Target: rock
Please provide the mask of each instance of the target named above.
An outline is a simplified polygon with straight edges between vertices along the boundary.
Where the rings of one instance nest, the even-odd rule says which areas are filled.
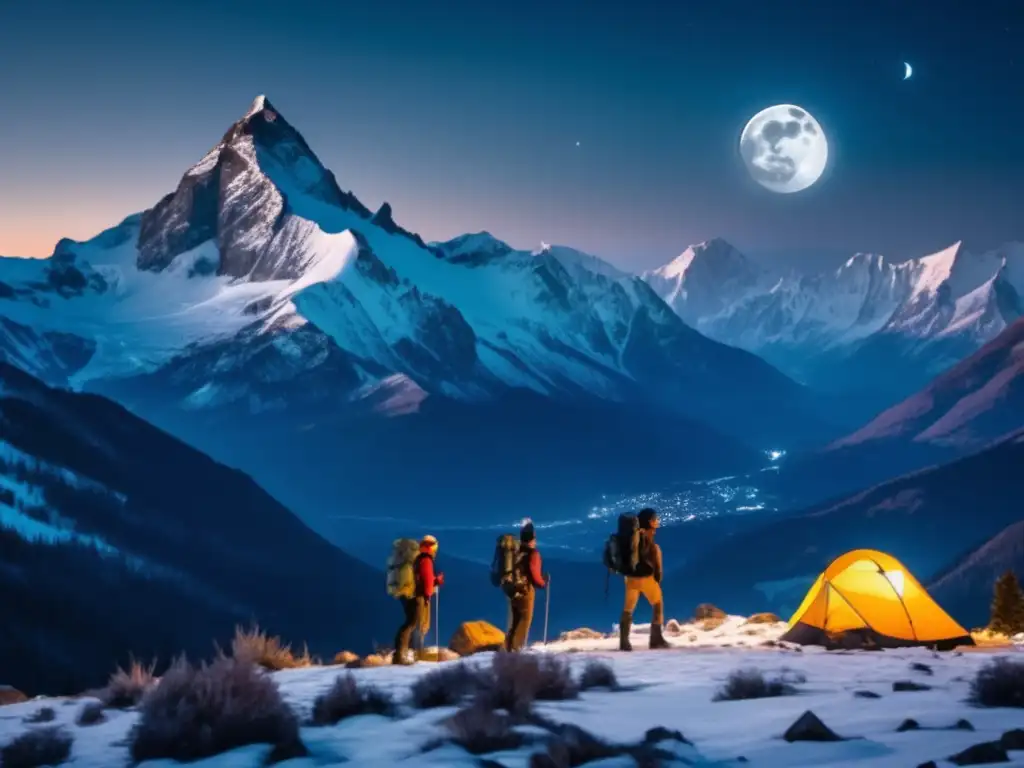
[[[827,742],[844,740],[826,726],[812,711],[808,710],[802,715],[788,728],[782,737],[788,742],[804,741]]]
[[[461,656],[466,656],[483,651],[496,650],[503,646],[505,638],[505,633],[486,621],[472,621],[461,624],[450,640],[449,647]]]
[[[1005,750],[1024,751],[1024,729],[1014,729],[1004,733],[1000,739],[1000,743]]]
[[[725,619],[728,615],[723,611],[714,605],[707,603],[697,605],[694,614],[695,620],[700,620],[716,618]]]
[[[1005,749],[999,742],[984,742],[972,746],[955,755],[947,758],[956,765],[979,765],[1006,762],[1010,761]]]
[[[973,725],[969,721],[965,719],[960,719],[949,729],[953,730],[974,731],[975,729]]]
[[[938,768],[937,764],[933,761],[928,761],[917,766],[917,768]]]
[[[12,687],[5,685],[0,685],[0,706],[22,703],[28,700],[28,697],[23,693]]]
[[[603,639],[605,634],[589,628],[580,628],[561,633],[558,638],[558,642],[574,641],[579,640],[584,640]]]
[[[702,630],[707,631],[711,631],[720,627],[726,621],[726,617],[712,617],[702,620],[700,625]]]
[[[767,612],[753,614],[746,620],[745,624],[760,624],[779,623],[783,620],[773,613]]]
[[[881,698],[881,695],[872,691],[866,690],[859,690],[855,691],[853,695],[858,698],[871,699],[877,699]]]
[[[444,647],[439,649],[435,646],[423,649],[416,658],[420,661],[433,662],[445,662],[458,660],[460,658],[459,654],[449,648]]]
[[[908,718],[903,721],[896,729],[897,732],[904,732],[914,730],[920,730],[920,725],[916,720]]]
[[[670,619],[665,625],[663,631],[665,635],[676,636],[680,635],[684,632],[682,625],[675,619]]]
[[[931,686],[926,685],[904,680],[905,681],[897,681],[892,684],[892,688],[894,692],[905,692],[924,691],[931,690]]]
[[[333,663],[336,665],[347,665],[359,659],[358,655],[349,651],[344,650],[337,653],[334,658]]]
[[[930,676],[933,675],[933,669],[929,665],[918,662],[915,662],[910,665],[911,670],[925,674]]]
[[[657,726],[648,730],[645,734],[643,739],[644,743],[653,744],[663,741],[669,740],[676,741],[681,743],[690,744],[691,742],[685,738],[681,732],[677,730],[673,731],[661,726]]]
[[[345,667],[352,668],[373,668],[392,665],[391,655],[372,654],[348,663]]]

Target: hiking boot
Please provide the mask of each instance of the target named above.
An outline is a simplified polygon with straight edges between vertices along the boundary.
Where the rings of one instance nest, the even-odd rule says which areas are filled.
[[[666,649],[671,647],[669,643],[664,638],[661,624],[656,624],[652,623],[650,633],[650,638],[649,649]]]
[[[408,654],[395,651],[392,656],[392,665],[409,666],[415,664],[415,659]]]
[[[632,622],[632,616],[628,613],[623,613],[620,618],[620,628],[619,632],[620,638],[620,651],[633,651],[629,638]]]

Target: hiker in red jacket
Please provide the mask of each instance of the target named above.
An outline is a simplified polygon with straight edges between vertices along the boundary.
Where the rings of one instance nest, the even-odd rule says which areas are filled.
[[[533,523],[528,521],[522,528],[520,534],[520,549],[515,566],[516,570],[514,578],[515,592],[509,597],[511,618],[505,641],[506,651],[520,651],[525,646],[533,616],[536,590],[546,588],[548,584],[548,577],[542,573],[542,558],[536,547],[536,535]]]
[[[415,596],[409,599],[403,599],[404,621],[396,634],[395,647],[392,661],[396,664],[409,664],[408,654],[411,637],[414,629],[418,631],[418,646],[421,656],[430,625],[430,601],[434,594],[435,588],[444,585],[444,573],[435,573],[434,563],[438,548],[438,540],[429,534],[420,541],[420,551],[413,563],[415,578]]]

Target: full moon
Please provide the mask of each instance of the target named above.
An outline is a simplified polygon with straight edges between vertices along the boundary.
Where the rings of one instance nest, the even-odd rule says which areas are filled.
[[[753,179],[766,188],[776,193],[795,193],[810,187],[820,178],[827,164],[828,148],[826,137],[818,121],[805,110],[797,106],[784,104],[770,107],[759,112],[747,123],[740,137],[740,153]]]

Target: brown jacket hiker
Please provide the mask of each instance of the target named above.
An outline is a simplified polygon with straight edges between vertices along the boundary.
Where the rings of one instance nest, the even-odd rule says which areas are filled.
[[[664,612],[662,591],[660,585],[663,576],[662,549],[654,542],[655,533],[660,524],[657,514],[654,509],[646,508],[639,512],[637,516],[640,527],[639,562],[634,575],[625,577],[625,597],[623,610],[620,620],[620,650],[631,651],[632,647],[629,638],[632,622],[632,616],[641,595],[652,605],[652,616],[649,648],[654,649],[670,647],[663,637]]]
[[[516,582],[522,585],[513,595],[509,596],[510,619],[505,641],[505,649],[510,652],[522,650],[526,644],[533,615],[536,589],[544,589],[547,585],[547,579],[541,568],[542,562],[540,554],[536,547],[536,537],[533,524],[528,522],[522,528],[520,534],[520,547],[516,565],[519,575]]]
[[[396,635],[395,648],[392,659],[393,664],[405,664],[414,629],[418,631],[418,644],[421,650],[430,627],[430,601],[436,587],[443,586],[444,578],[442,573],[435,573],[434,562],[438,548],[438,543],[435,537],[428,535],[421,540],[419,554],[414,562],[415,586],[415,597],[401,599],[404,615],[404,619]]]

